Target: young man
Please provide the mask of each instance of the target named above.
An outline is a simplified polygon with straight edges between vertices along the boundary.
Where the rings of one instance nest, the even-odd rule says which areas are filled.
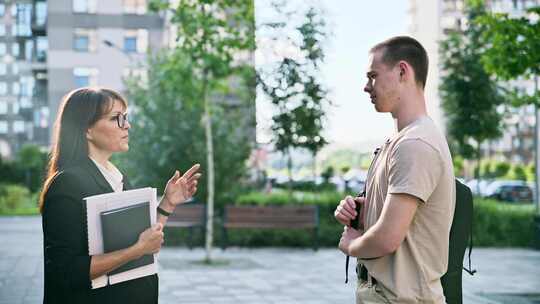
[[[428,68],[428,59],[426,51],[418,41],[409,37],[395,37],[376,45],[370,52],[370,59],[367,75],[368,81],[363,91],[369,94],[377,112],[391,113],[396,123],[397,133],[382,145],[375,156],[367,175],[365,199],[347,196],[336,208],[335,218],[345,226],[339,246],[344,253],[358,258],[358,274],[357,303],[445,303],[440,277],[447,271],[449,238],[455,203],[455,186],[452,161],[445,137],[427,115],[424,91]],[[355,204],[362,204],[364,208],[360,217],[364,230],[356,230],[350,227],[350,222],[356,215]]]

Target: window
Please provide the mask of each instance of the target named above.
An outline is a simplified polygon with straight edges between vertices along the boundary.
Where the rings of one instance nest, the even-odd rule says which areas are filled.
[[[31,108],[32,106],[32,104],[29,98],[27,97],[20,97],[19,100],[21,109],[22,108]]]
[[[39,62],[45,62],[46,60],[48,45],[48,41],[47,37],[39,36],[41,37],[37,37],[36,42],[36,57],[35,59]]]
[[[40,26],[44,26],[46,24],[47,16],[47,6],[46,2],[42,1],[38,1],[37,3],[36,1],[35,12],[35,21],[36,25]]]
[[[14,121],[13,126],[13,132],[16,133],[24,133],[25,129],[25,125],[24,121],[20,121]]]
[[[11,66],[12,70],[12,74],[14,75],[18,75],[19,71],[19,67],[17,63],[13,63]]]
[[[14,57],[18,57],[20,53],[20,48],[18,43],[14,43],[13,45],[12,43],[12,51],[11,49],[12,54]]]
[[[33,77],[31,76],[26,76],[24,77],[20,77],[20,95],[23,96],[31,97],[33,92],[35,81]]]
[[[124,51],[127,53],[131,53],[135,52],[140,53],[145,53],[147,49],[148,45],[148,31],[144,29],[140,29],[138,30],[127,30],[124,35]]]
[[[0,96],[8,95],[7,94],[7,83],[5,82],[0,82]]]
[[[39,127],[42,128],[47,128],[48,126],[49,112],[49,108],[47,107],[41,107],[38,111],[34,111],[34,125]]]
[[[6,55],[7,49],[6,44],[4,43],[0,43],[0,55]]]
[[[90,29],[76,28],[74,34],[73,49],[77,51],[86,52],[92,52],[96,51],[97,41],[96,32],[94,29]]]
[[[25,43],[24,52],[25,50],[25,59],[28,61],[32,61],[34,44],[34,41],[30,40],[26,40]]]
[[[12,105],[12,110],[13,114],[17,115],[19,112],[19,103],[17,102],[13,102]]]
[[[32,4],[24,3],[19,3],[12,6],[12,14],[15,10],[14,18],[16,15],[16,21],[12,28],[12,36],[24,36],[28,37],[32,35],[31,26],[32,8]]]
[[[93,86],[97,85],[97,80],[98,70],[94,68],[75,68],[73,71],[75,83],[76,87],[80,87]]]
[[[17,8],[16,4],[12,4],[11,9],[11,16],[16,17],[17,15]]]
[[[7,102],[3,101],[1,102],[0,103],[0,114],[7,114],[8,110],[8,106]]]
[[[124,13],[127,14],[145,14],[147,11],[147,1],[145,0],[125,0],[123,1]]]
[[[5,36],[6,34],[6,26],[4,24],[0,24],[0,36]]]
[[[5,12],[5,4],[1,3],[0,6],[0,16],[4,16]]]
[[[3,134],[7,134],[8,132],[8,123],[5,121],[0,121],[0,133]]]
[[[7,65],[4,63],[0,63],[0,75],[5,75],[7,71]]]
[[[73,12],[78,13],[95,13],[96,11],[96,0],[73,0]]]
[[[20,84],[18,82],[14,82],[12,85],[12,94],[16,96],[20,94]]]

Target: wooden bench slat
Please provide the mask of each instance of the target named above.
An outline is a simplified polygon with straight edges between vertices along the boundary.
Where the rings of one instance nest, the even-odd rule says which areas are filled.
[[[316,225],[311,223],[265,223],[249,222],[245,222],[243,223],[228,223],[224,225],[227,228],[300,228],[298,229],[305,228],[312,228],[316,227]]]

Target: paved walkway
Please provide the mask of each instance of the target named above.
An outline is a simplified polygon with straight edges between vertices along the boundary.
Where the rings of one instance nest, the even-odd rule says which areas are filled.
[[[217,261],[225,261],[221,265],[209,267],[198,263],[204,256],[203,249],[162,248],[159,258],[160,290],[160,303],[281,303],[354,303],[354,288],[357,281],[351,273],[349,284],[344,285],[344,256],[335,249],[324,249],[319,251],[291,249],[229,249],[224,252],[216,248],[214,254]],[[474,277],[464,276],[464,303],[486,303],[490,304],[508,303],[527,304],[540,303],[540,251],[513,249],[476,249],[473,253],[473,266],[479,271]],[[39,217],[0,217],[0,304],[41,303],[43,291],[43,268],[41,222]]]

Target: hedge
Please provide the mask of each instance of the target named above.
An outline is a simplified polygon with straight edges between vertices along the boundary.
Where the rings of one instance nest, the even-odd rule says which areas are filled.
[[[38,193],[32,193],[25,187],[20,185],[12,184],[0,184],[0,215],[32,215],[39,214],[38,203]]]
[[[535,209],[533,204],[510,204],[487,199],[475,198],[474,203],[473,240],[475,246],[504,247],[529,247],[534,245],[534,227],[533,220]],[[319,246],[324,247],[335,247],[339,240],[343,227],[334,219],[333,214],[335,207],[343,197],[343,193],[335,192],[293,192],[291,197],[285,190],[270,194],[257,192],[249,193],[238,198],[235,205],[285,205],[296,204],[318,205],[320,217],[319,236]],[[259,247],[264,246],[303,247],[310,248],[312,244],[312,235],[310,231],[304,230],[295,230],[267,229],[263,230],[250,229],[228,231],[229,246]],[[175,228],[166,228],[166,244],[171,245],[185,244],[187,233]],[[217,247],[221,241],[221,226],[218,219],[216,223],[214,238]],[[204,234],[196,233],[194,240],[196,245],[202,245],[204,241]]]

